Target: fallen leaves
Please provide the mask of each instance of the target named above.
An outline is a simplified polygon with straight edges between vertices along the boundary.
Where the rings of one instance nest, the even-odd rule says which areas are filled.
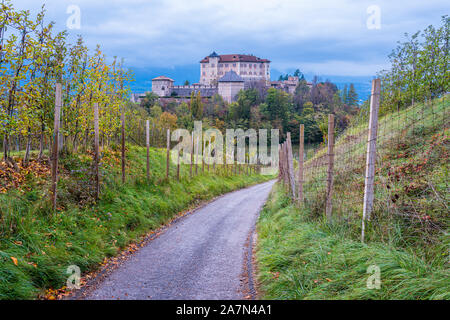
[[[18,261],[17,258],[16,258],[12,256],[10,257],[13,262],[16,266],[18,265]]]
[[[35,160],[30,160],[28,167],[23,167],[21,159],[13,159],[16,161],[18,170],[16,170],[10,166],[5,162],[0,162],[0,194],[6,192],[11,189],[17,189],[26,188],[27,176],[31,174],[36,178],[42,178],[47,179],[50,175],[50,167],[47,163]]]
[[[280,272],[269,272],[272,274],[273,278],[274,279],[278,279],[280,275]]]

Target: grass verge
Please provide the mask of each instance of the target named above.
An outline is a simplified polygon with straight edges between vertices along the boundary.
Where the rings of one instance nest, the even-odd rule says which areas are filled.
[[[312,220],[300,212],[297,206],[291,202],[282,186],[277,184],[260,216],[258,224],[258,236],[257,259],[259,271],[260,298],[269,299],[450,299],[450,276],[447,252],[431,261],[427,261],[415,253],[414,248],[400,249],[384,243],[376,242],[365,244],[347,237],[346,229],[337,224],[329,224],[324,221]],[[367,282],[373,283],[369,278],[374,272],[367,268],[373,265],[380,267],[380,289],[368,289]]]
[[[66,155],[61,161],[61,176],[59,184],[58,205],[59,210],[55,214],[50,210],[48,198],[48,170],[43,170],[43,175],[26,174],[21,187],[13,188],[0,195],[0,299],[32,299],[44,293],[45,289],[63,287],[68,277],[66,271],[69,265],[78,265],[83,273],[95,270],[105,258],[114,256],[125,247],[150,231],[156,229],[169,221],[179,212],[195,206],[201,202],[230,191],[269,180],[271,177],[254,174],[250,175],[227,175],[223,172],[200,174],[192,179],[189,178],[189,167],[183,165],[181,169],[182,177],[180,182],[175,180],[176,173],[175,168],[171,168],[171,182],[164,181],[165,169],[165,150],[152,149],[150,153],[151,179],[147,181],[145,172],[146,164],[146,152],[143,148],[128,146],[127,173],[127,184],[120,184],[120,163],[117,150],[111,149],[103,149],[102,168],[102,185],[101,198],[96,204],[92,202],[92,187],[90,172],[91,157],[87,155]]]

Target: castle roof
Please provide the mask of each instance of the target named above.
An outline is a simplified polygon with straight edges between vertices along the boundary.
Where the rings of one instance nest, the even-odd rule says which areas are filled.
[[[151,80],[154,81],[169,81],[174,82],[174,80],[172,80],[172,79],[165,76],[161,76],[157,77]]]
[[[220,57],[214,50],[213,53],[208,56],[210,57]]]
[[[240,77],[237,73],[233,71],[228,71],[230,72],[224,73],[226,74],[217,81],[219,82],[244,82],[244,79]]]
[[[210,55],[211,56],[206,57],[199,62],[202,63],[208,63],[209,61],[209,57],[220,57],[219,62],[219,63],[228,62],[245,62],[262,63],[266,62],[270,63],[270,60],[266,59],[262,59],[253,55],[235,54],[216,55],[218,54],[214,52]]]

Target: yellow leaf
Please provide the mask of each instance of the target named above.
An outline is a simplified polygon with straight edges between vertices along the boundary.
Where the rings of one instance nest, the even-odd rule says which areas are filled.
[[[17,258],[13,257],[11,257],[11,259],[16,266],[18,265],[18,261]]]

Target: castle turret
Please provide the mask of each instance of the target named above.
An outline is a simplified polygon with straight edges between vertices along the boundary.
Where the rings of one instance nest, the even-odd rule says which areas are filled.
[[[174,81],[174,80],[164,76],[159,76],[159,77],[152,79],[152,91],[156,94],[161,97],[170,96],[172,89]]]

